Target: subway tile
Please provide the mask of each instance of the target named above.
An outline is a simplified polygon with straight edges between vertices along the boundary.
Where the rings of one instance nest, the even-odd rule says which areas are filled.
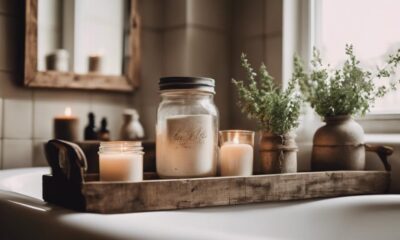
[[[16,65],[17,39],[16,35],[18,30],[14,27],[16,19],[9,16],[3,15],[0,14],[0,34],[1,38],[0,45],[0,70],[12,71],[16,69]]]
[[[269,72],[274,78],[276,82],[280,83],[282,75],[281,71],[282,65],[282,48],[281,37],[268,38],[262,37],[255,37],[247,39],[236,39],[234,43],[233,56],[233,78],[242,80],[246,79],[246,74],[240,64],[240,55],[242,52],[246,54],[254,69],[258,70],[261,63],[265,63]],[[242,113],[236,104],[232,104],[231,107],[232,123],[233,127],[237,128],[254,129],[257,125],[256,121],[248,119],[245,114]],[[238,98],[235,87],[233,88],[233,98],[236,103]]]
[[[234,42],[232,54],[233,62],[232,67],[233,65],[233,74],[235,79],[239,79],[243,80],[246,76],[245,70],[241,67],[241,53],[245,53],[250,63],[255,70],[258,70],[261,63],[265,61],[265,41],[263,37],[255,37],[257,38],[243,39],[236,39]]]
[[[108,124],[108,128],[110,132],[111,140],[118,140],[120,135],[120,130],[123,123],[123,116],[122,116],[124,109],[129,108],[130,106],[129,99],[131,97],[125,94],[113,93],[104,94],[97,93],[93,93],[91,99],[91,111],[95,114],[96,118],[96,126],[100,128],[100,121],[104,116],[107,120]]]
[[[277,34],[282,33],[283,23],[283,1],[281,0],[266,0],[266,6],[265,15],[266,13],[265,20],[265,28],[266,34]]]
[[[141,80],[141,84],[138,90],[139,91],[145,92],[146,96],[143,97],[153,98],[157,94],[158,96],[158,82],[162,72],[163,68],[163,61],[164,59],[162,46],[163,48],[163,34],[158,32],[146,30],[142,32],[142,57],[141,59],[142,63],[141,74],[142,72]]]
[[[3,136],[3,100],[0,96],[0,140]],[[1,163],[1,158],[0,161]],[[1,157],[1,153],[0,155]]]
[[[48,164],[45,155],[44,144],[49,140],[47,139],[36,139],[34,140],[33,141],[33,166],[48,166]]]
[[[252,119],[248,118],[246,113],[242,113],[242,112],[239,106],[237,105],[238,101],[238,97],[236,88],[232,88],[232,92],[230,108],[231,112],[230,113],[230,119],[231,119],[230,123],[230,127],[233,129],[243,129],[252,130],[257,129],[258,125],[257,121]]]
[[[147,137],[153,137],[154,133],[156,110],[158,106],[160,98],[158,88],[159,90],[158,82],[163,70],[162,38],[163,34],[158,32],[144,30],[142,36],[143,42],[142,46],[143,52],[142,56],[141,83],[140,88],[137,89],[129,100],[130,105],[139,111],[140,116],[140,120],[144,127]]]
[[[27,139],[32,138],[32,109],[33,105],[31,100],[19,99],[4,99],[4,110],[3,137],[10,139]]]
[[[265,47],[266,55],[265,63],[270,74],[274,77],[275,81],[275,82],[280,83],[282,82],[282,56],[283,52],[282,47],[282,39],[281,35],[276,37],[267,37],[265,40]]]
[[[187,63],[188,63],[187,68],[191,75],[202,75],[214,77],[226,78],[228,74],[229,62],[229,57],[228,50],[229,46],[228,35],[216,33],[212,31],[204,30],[194,28],[190,28],[187,30],[188,42],[188,49],[187,54],[189,55]]]
[[[3,139],[3,169],[15,168],[30,167],[32,166],[32,157],[33,153],[32,146],[32,140],[30,139],[19,140],[9,139]]]
[[[34,139],[49,139],[53,138],[53,121],[55,116],[63,115],[66,107],[71,107],[73,115],[77,116],[79,119],[79,140],[83,140],[83,132],[84,128],[87,123],[87,115],[90,110],[90,96],[87,92],[75,91],[43,90],[36,90],[33,97],[34,101],[33,133]]]
[[[234,41],[234,45],[232,53],[233,64],[232,65],[233,69],[232,70],[233,75],[232,77],[238,80],[246,80],[246,75],[245,70],[241,67],[240,59],[241,53],[245,53],[247,56],[254,69],[258,69],[261,63],[264,62],[264,52],[265,44],[262,37],[256,37],[258,38],[242,39],[237,39]],[[231,98],[233,103],[230,104],[231,120],[231,125],[233,128],[250,129],[256,129],[258,123],[254,120],[251,120],[247,118],[246,114],[242,113],[240,109],[237,105],[238,99],[237,91],[235,87],[232,88],[232,94]]]
[[[176,29],[172,30],[165,31],[164,36],[163,49],[164,47],[164,66],[163,75],[167,76],[188,75],[188,61],[190,61],[190,55],[189,55],[187,31],[186,29]]]
[[[187,6],[188,12],[188,22],[191,24],[201,25],[204,26],[225,31],[229,27],[230,23],[229,24],[231,9],[231,1],[227,0],[200,0],[202,1],[194,0],[188,0],[188,8]]]
[[[0,13],[11,14],[15,14],[17,9],[17,5],[18,1],[12,0],[0,0]]]
[[[233,8],[233,29],[236,36],[246,37],[251,36],[258,36],[264,34],[265,30],[264,29],[264,18],[265,0],[235,0]]]
[[[188,40],[189,44],[188,51],[189,58],[188,65],[188,71],[189,75],[210,77],[215,79],[216,83],[216,90],[215,101],[220,113],[220,124],[221,128],[227,127],[229,122],[229,112],[227,107],[229,104],[229,97],[230,91],[228,90],[231,86],[230,82],[229,71],[230,60],[228,36],[224,34],[216,33],[213,31],[197,29],[198,28],[190,28],[188,31]]]
[[[0,97],[2,97],[5,99],[20,99],[29,100],[29,102],[32,98],[32,94],[33,90],[32,89],[23,87],[18,81],[18,75],[14,73],[8,72],[1,72],[0,70]]]
[[[16,74],[8,72],[0,72],[0,96],[3,100],[2,109],[2,137],[11,139],[32,138],[32,90],[28,89],[22,87],[17,85],[17,79]]]
[[[3,147],[2,140],[0,137],[0,169],[3,169],[3,164],[2,160],[3,156],[2,149]]]
[[[187,21],[187,0],[168,0],[164,2],[165,6],[164,5],[165,23],[165,27],[170,28],[170,27],[174,27],[186,25]]]
[[[139,11],[141,18],[141,23],[143,28],[149,28],[162,29],[164,25],[164,13],[165,15],[164,9],[165,1],[163,0],[139,0]]]
[[[143,108],[140,120],[141,123],[145,129],[145,135],[146,139],[153,141],[155,140],[155,129],[157,116],[157,112],[158,104],[156,105],[152,105],[143,107]]]

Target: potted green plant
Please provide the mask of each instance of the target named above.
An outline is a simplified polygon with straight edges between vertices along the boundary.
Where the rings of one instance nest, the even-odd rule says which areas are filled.
[[[295,140],[295,134],[291,131],[298,126],[298,121],[300,113],[301,100],[301,96],[298,90],[298,84],[296,79],[292,79],[289,83],[287,88],[283,89],[275,84],[272,76],[268,73],[265,65],[261,64],[259,71],[259,75],[255,72],[248,61],[245,54],[241,55],[241,65],[246,70],[247,76],[247,82],[232,80],[238,91],[239,105],[243,113],[246,113],[249,118],[257,120],[261,129],[260,136],[260,148],[261,164],[263,173],[278,173],[297,172],[297,146]],[[255,80],[258,76],[258,81]]]
[[[363,170],[365,167],[365,150],[364,133],[363,129],[352,117],[356,115],[363,115],[367,113],[378,97],[382,97],[389,91],[396,88],[397,82],[389,78],[393,75],[395,69],[400,61],[400,49],[395,55],[390,55],[384,67],[373,72],[362,68],[353,51],[353,45],[346,45],[345,53],[348,58],[341,67],[334,69],[328,65],[324,65],[321,59],[319,50],[314,48],[310,72],[307,74],[299,57],[295,56],[294,61],[294,69],[293,78],[298,80],[302,93],[304,97],[321,117],[323,117],[326,124],[317,130],[313,139],[313,147],[311,160],[312,170]],[[379,79],[388,80],[386,85],[379,85],[374,82],[375,79]]]

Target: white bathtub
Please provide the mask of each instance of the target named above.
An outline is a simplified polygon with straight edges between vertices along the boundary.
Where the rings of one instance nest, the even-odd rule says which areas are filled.
[[[400,239],[400,195],[381,195],[348,197],[309,201],[296,201],[281,203],[258,204],[242,206],[210,208],[188,210],[106,215],[74,212],[43,202],[41,198],[41,175],[48,172],[48,168],[32,168],[28,169],[8,170],[0,171],[0,239],[233,239],[375,239]]]

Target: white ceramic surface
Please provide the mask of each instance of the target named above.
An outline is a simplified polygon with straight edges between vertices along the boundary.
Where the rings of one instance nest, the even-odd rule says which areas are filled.
[[[78,213],[45,203],[41,199],[41,175],[50,171],[46,168],[32,168],[26,169],[0,171],[0,227],[0,239],[233,239],[374,239],[400,239],[400,232],[398,228],[400,221],[400,195],[383,195],[347,197],[308,201],[296,201],[281,203],[255,204],[242,206],[194,209],[188,210],[104,215],[100,214]]]

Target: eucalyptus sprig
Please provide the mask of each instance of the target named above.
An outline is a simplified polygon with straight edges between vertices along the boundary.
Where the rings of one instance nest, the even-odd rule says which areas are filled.
[[[300,113],[301,97],[299,93],[297,79],[292,79],[289,83],[287,88],[283,90],[274,83],[273,77],[269,75],[266,66],[262,63],[259,69],[258,81],[256,81],[257,74],[252,67],[245,54],[241,54],[241,65],[246,70],[247,76],[247,84],[243,81],[232,80],[238,91],[239,99],[239,105],[241,108],[242,112],[247,113],[248,118],[257,120],[262,129],[278,135],[283,135],[298,126],[298,121]]]
[[[345,52],[347,59],[341,68],[333,69],[328,65],[324,65],[321,58],[318,49],[314,48],[311,62],[312,70],[308,73],[305,72],[301,59],[297,56],[294,57],[294,68],[293,79],[298,79],[301,90],[305,98],[320,116],[331,116],[365,114],[371,107],[375,103],[376,99],[384,96],[391,90],[396,90],[399,81],[394,81],[390,78],[395,72],[396,68],[400,62],[400,49],[393,55],[389,55],[384,68],[378,69],[374,72],[362,68],[359,61],[354,54],[352,45],[346,45]],[[379,86],[373,81],[376,79],[384,79],[388,80],[388,84]]]

